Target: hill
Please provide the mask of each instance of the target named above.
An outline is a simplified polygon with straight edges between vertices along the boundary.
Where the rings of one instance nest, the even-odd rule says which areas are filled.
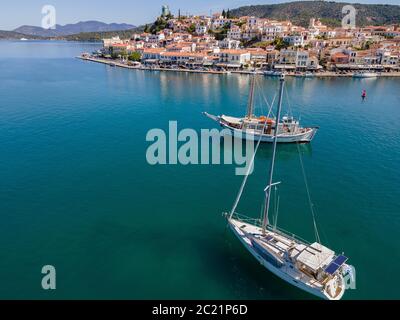
[[[0,30],[0,39],[3,40],[9,40],[25,38],[28,39],[43,39],[43,38],[35,36],[31,36],[19,33],[12,31],[4,31]]]
[[[12,31],[26,35],[44,37],[59,37],[88,32],[105,32],[114,31],[127,30],[135,28],[135,25],[125,24],[119,24],[115,23],[107,24],[102,22],[96,21],[87,21],[83,22],[79,22],[74,24],[60,25],[56,25],[56,29],[44,29],[40,27],[32,26],[22,26]]]
[[[268,5],[259,5],[245,6],[230,10],[232,16],[254,16],[264,18],[268,18],[280,20],[290,20],[296,25],[307,27],[309,23],[310,18],[320,18],[322,22],[330,26],[340,26],[343,17],[342,10],[343,6],[350,3],[346,3],[326,1],[298,1],[285,3]],[[400,23],[400,5],[362,4],[357,4],[351,3],[356,8],[357,12],[356,20],[357,26],[396,24]]]
[[[100,41],[105,38],[109,38],[113,37],[118,36],[122,39],[128,39],[135,33],[142,33],[145,27],[144,26],[140,26],[132,29],[116,31],[102,32],[87,32],[70,35],[56,38],[56,39],[72,41],[91,41],[93,42]]]

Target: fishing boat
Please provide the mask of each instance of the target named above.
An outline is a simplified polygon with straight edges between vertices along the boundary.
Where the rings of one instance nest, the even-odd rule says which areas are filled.
[[[292,116],[284,116],[277,126],[275,120],[267,116],[260,116],[258,117],[253,114],[254,91],[255,83],[255,77],[253,76],[251,80],[247,114],[245,117],[241,118],[223,115],[219,116],[212,115],[206,112],[203,112],[204,115],[217,122],[223,127],[229,130],[231,134],[242,139],[253,140],[261,139],[261,142],[270,143],[274,142],[274,137],[276,131],[277,133],[277,143],[293,143],[298,142],[303,143],[307,143],[311,142],[319,128],[314,126],[305,128],[301,127],[299,121]]]
[[[359,72],[355,72],[353,75],[354,78],[374,78],[378,77],[378,74],[374,72],[369,72],[361,71]]]
[[[269,76],[273,76],[275,73],[276,72],[271,70],[267,70],[263,72],[264,75]]]
[[[305,72],[304,76],[307,78],[311,78],[315,77],[315,74],[311,72],[307,71],[308,72]]]
[[[277,209],[273,224],[269,219],[269,213],[271,205],[271,192],[280,182],[273,183],[273,179],[277,145],[279,134],[275,131],[273,141],[273,151],[269,174],[268,185],[264,190],[265,196],[262,219],[254,219],[238,214],[236,210],[246,183],[249,171],[245,176],[236,200],[231,211],[224,214],[227,219],[228,224],[233,233],[260,264],[281,279],[294,286],[320,298],[330,300],[338,300],[342,298],[346,289],[346,278],[347,274],[352,280],[354,268],[346,263],[348,258],[342,254],[337,254],[329,248],[321,244],[315,218],[315,214],[310,199],[310,206],[313,218],[316,241],[311,243],[277,227]],[[284,83],[284,77],[281,77],[280,91],[276,121],[278,121],[281,112],[282,94]],[[255,153],[252,159],[251,167],[254,162]],[[256,153],[259,146],[260,140],[256,147]],[[306,184],[308,194],[308,188]]]
[[[300,72],[295,72],[295,77],[304,77],[304,73]]]
[[[308,72],[297,72],[295,73],[295,77],[304,78],[311,78],[315,76],[312,72],[306,71]]]

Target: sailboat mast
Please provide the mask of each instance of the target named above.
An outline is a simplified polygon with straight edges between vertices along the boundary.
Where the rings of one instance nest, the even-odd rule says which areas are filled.
[[[280,81],[280,88],[278,105],[276,117],[275,122],[274,139],[273,144],[273,151],[270,170],[269,178],[269,182],[265,190],[266,194],[265,197],[264,216],[263,214],[262,227],[264,233],[268,224],[268,216],[270,204],[270,201],[273,177],[275,161],[276,153],[277,141],[278,129],[280,118],[282,103],[284,87],[285,80],[285,76],[281,74]]]
[[[248,118],[252,117],[253,113],[254,97],[255,78],[255,75],[253,75],[251,79],[250,88],[250,90],[248,99],[247,116]]]

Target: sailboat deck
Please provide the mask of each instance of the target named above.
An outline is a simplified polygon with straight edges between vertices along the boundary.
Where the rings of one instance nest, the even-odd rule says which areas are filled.
[[[307,246],[292,239],[287,238],[280,234],[272,231],[268,231],[263,235],[261,227],[257,226],[237,220],[233,222],[236,232],[240,231],[242,237],[246,235],[252,236],[264,243],[264,247],[266,247],[273,253],[282,258],[284,257],[284,253],[289,253],[290,257],[298,256]],[[282,271],[296,281],[301,282],[323,291],[324,284],[314,278],[311,274],[307,274],[304,270],[299,270],[293,263],[287,262],[281,268]]]

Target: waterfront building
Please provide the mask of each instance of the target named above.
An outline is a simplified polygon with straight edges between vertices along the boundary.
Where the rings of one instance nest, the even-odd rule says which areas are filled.
[[[162,52],[160,54],[159,63],[166,65],[172,65],[189,66],[193,67],[194,66],[198,66],[202,65],[208,61],[214,60],[212,59],[214,58],[205,53],[180,52]]]
[[[222,64],[226,64],[227,66],[240,67],[250,62],[251,58],[251,53],[247,50],[234,50],[230,49],[232,50],[222,50],[218,53],[219,61]]]
[[[219,68],[227,69],[260,68],[264,69],[269,68],[289,70],[316,70],[321,69],[320,62],[324,64],[328,70],[346,70],[375,68],[381,70],[397,70],[399,66],[400,38],[400,29],[396,26],[376,26],[360,28],[349,30],[341,28],[329,28],[321,23],[319,19],[310,19],[309,27],[305,28],[294,25],[289,21],[281,21],[259,18],[252,16],[245,16],[232,19],[224,17],[217,13],[211,17],[203,16],[194,16],[168,19],[167,26],[162,30],[154,34],[144,33],[131,35],[130,39],[122,39],[115,37],[108,39],[103,39],[103,49],[100,53],[107,57],[134,52],[141,52],[143,64],[153,63],[172,64],[195,66],[202,63]],[[229,26],[226,38],[217,41],[213,35],[208,33],[210,29],[218,29]],[[277,51],[273,44],[277,38],[281,38],[288,43],[288,47]],[[259,41],[265,42],[256,44],[258,48],[242,48],[254,44]],[[167,6],[163,11],[162,15],[169,15],[169,10]],[[187,30],[195,24],[195,30]]]
[[[340,51],[339,52],[333,53],[331,56],[331,63],[336,64],[348,64],[349,62],[349,55],[344,53]]]
[[[379,57],[376,53],[376,50],[357,50],[349,48],[345,50],[345,53],[349,55],[349,64],[356,65],[361,65],[366,66],[379,64]]]
[[[384,52],[381,57],[381,63],[384,67],[386,69],[394,69],[392,70],[400,69],[400,51],[395,52]]]
[[[253,67],[264,68],[266,67],[268,63],[267,62],[268,52],[265,50],[261,48],[249,48],[248,51],[249,51],[251,56],[250,59],[253,65]]]
[[[296,53],[296,69],[307,69],[308,65],[309,58],[309,54],[308,51],[300,50],[299,49]]]
[[[157,63],[159,62],[161,55],[161,53],[165,51],[165,49],[163,48],[153,48],[149,49],[144,49],[143,51],[142,58],[142,62],[146,64],[150,64]]]
[[[103,44],[103,47],[108,49],[110,47],[115,44],[121,44],[123,43],[123,39],[122,41],[118,36],[114,37],[108,39],[104,39],[102,40]]]
[[[190,42],[183,42],[183,41],[181,42],[173,43],[165,47],[166,51],[171,52],[195,52],[196,50],[196,43]]]

